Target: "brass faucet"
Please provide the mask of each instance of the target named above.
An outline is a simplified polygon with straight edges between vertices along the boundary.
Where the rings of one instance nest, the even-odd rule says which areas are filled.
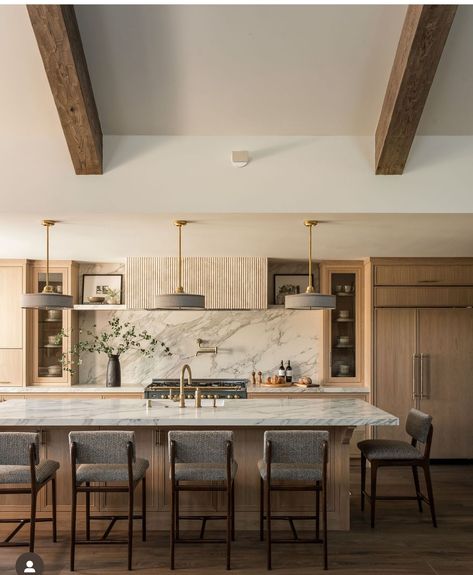
[[[186,364],[182,367],[180,377],[180,398],[179,396],[180,403],[180,407],[182,408],[186,407],[185,405],[184,382],[184,375],[187,370],[188,376],[188,383],[191,387],[192,383],[192,374],[190,366]]]

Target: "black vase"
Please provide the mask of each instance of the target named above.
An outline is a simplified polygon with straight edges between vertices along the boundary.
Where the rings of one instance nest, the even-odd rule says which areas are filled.
[[[119,355],[110,355],[107,367],[106,380],[106,387],[121,387],[121,370],[119,358]]]

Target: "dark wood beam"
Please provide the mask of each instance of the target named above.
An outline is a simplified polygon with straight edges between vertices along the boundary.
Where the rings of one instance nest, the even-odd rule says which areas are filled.
[[[406,163],[435,73],[457,9],[456,5],[412,5],[407,7],[407,12],[389,80],[375,137],[375,152],[376,174],[392,175],[402,174]]]
[[[76,174],[83,175],[103,173],[103,136],[76,17],[74,7],[70,5],[28,5],[27,8],[45,68]]]

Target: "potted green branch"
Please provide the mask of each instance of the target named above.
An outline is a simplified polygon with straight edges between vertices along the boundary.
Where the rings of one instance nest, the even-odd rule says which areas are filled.
[[[86,334],[88,339],[80,341],[74,345],[70,353],[63,354],[61,362],[65,370],[73,373],[81,363],[81,354],[85,352],[103,354],[107,355],[109,359],[107,368],[106,381],[106,387],[120,387],[121,381],[120,356],[131,350],[139,351],[143,357],[152,357],[158,348],[167,356],[172,355],[168,346],[144,330],[139,333],[136,332],[136,327],[129,322],[122,322],[115,317],[108,321],[109,329],[98,333],[87,330]],[[66,333],[62,331],[59,337],[67,337]]]

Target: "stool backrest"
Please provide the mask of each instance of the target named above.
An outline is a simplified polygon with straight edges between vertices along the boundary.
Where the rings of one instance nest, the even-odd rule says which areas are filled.
[[[264,461],[268,464],[268,449],[267,442],[271,441],[271,463],[298,464],[322,464],[324,457],[324,442],[328,442],[329,434],[327,431],[311,431],[266,431],[264,434]]]
[[[135,436],[133,431],[73,431],[69,433],[69,445],[75,444],[76,448],[76,464],[127,464],[128,460],[127,450],[129,441],[133,446],[133,462],[135,459]]]
[[[175,463],[202,463],[225,464],[227,456],[227,442],[233,443],[233,431],[170,431],[168,435],[169,447],[169,455],[171,461],[171,442],[174,442],[175,454]]]
[[[414,439],[424,444],[427,442],[432,422],[432,416],[415,409],[411,409],[407,417],[406,424],[406,432]]]
[[[39,464],[39,434],[32,432],[0,432],[0,465],[30,465],[30,448],[31,444],[35,444],[35,463]]]

